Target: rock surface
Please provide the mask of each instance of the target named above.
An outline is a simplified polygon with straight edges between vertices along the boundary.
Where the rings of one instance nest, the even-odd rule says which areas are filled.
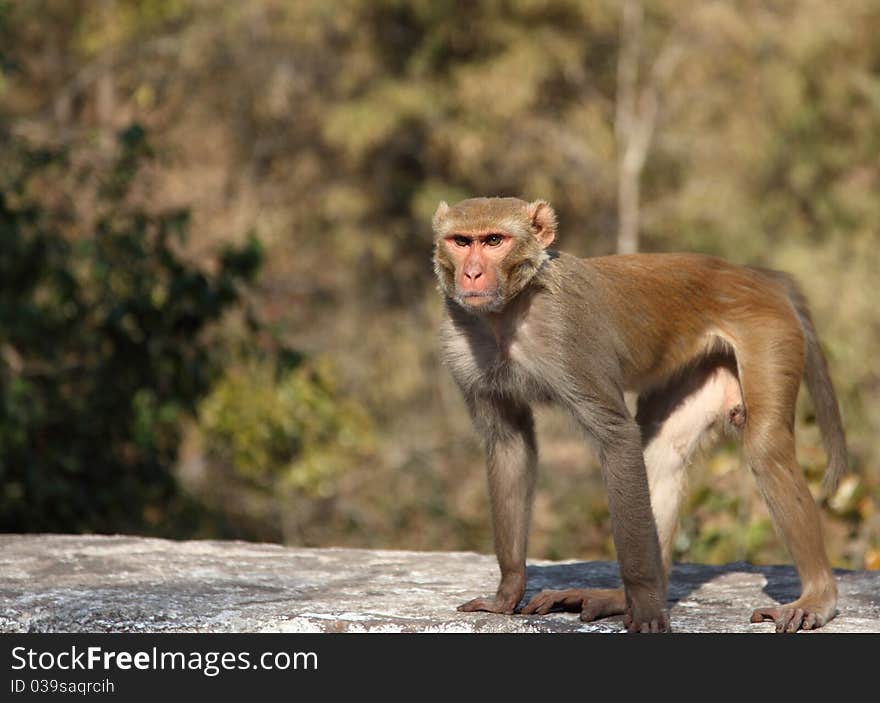
[[[122,536],[0,535],[0,632],[621,632],[620,617],[582,624],[575,614],[555,613],[543,617],[458,613],[454,608],[463,601],[493,592],[498,575],[494,557],[472,553],[290,548],[267,544],[209,541],[182,542]],[[795,599],[799,586],[795,570],[788,566],[754,566],[738,563],[723,566],[681,564],[673,570],[669,594],[673,629],[678,632],[772,632],[772,623],[748,624],[752,608]],[[880,632],[880,572],[838,572],[840,614],[819,632]],[[543,588],[610,587],[619,583],[614,562],[534,562],[529,563],[527,598]]]

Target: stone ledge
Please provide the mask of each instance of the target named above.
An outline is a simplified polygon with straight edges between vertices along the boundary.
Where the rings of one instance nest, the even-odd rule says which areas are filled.
[[[498,574],[494,556],[475,553],[296,548],[230,541],[174,541],[126,536],[0,535],[0,632],[538,632],[621,632],[620,617],[582,624],[574,614],[556,613],[545,616],[510,616],[458,613],[454,608],[463,601],[493,592]],[[669,593],[673,628],[677,632],[773,632],[772,623],[748,624],[752,608],[795,599],[800,585],[792,566],[754,566],[736,563],[722,566],[683,564],[674,567]],[[837,571],[840,597],[838,617],[817,632],[880,632],[880,572]],[[619,583],[614,562],[533,562],[529,565],[527,598],[542,588],[613,587]]]

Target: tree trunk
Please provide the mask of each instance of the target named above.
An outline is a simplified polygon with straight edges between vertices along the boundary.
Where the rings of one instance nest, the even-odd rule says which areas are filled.
[[[639,72],[643,10],[640,0],[624,0],[622,8],[620,45],[618,62],[615,128],[618,152],[618,218],[617,253],[633,253],[639,250],[640,192],[640,179],[652,138],[657,110],[656,87],[650,77],[644,85],[640,85]]]

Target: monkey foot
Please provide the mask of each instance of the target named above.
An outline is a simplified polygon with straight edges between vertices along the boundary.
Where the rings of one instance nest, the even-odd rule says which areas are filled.
[[[822,608],[812,608],[805,604],[797,602],[773,607],[756,609],[751,616],[750,623],[758,623],[769,620],[774,621],[777,633],[793,633],[800,629],[807,630],[818,628],[827,623],[832,618],[821,615]]]
[[[486,612],[502,614],[513,614],[515,607],[520,599],[513,600],[508,598],[493,597],[495,598],[479,598],[473,599],[459,606],[457,610],[461,612]]]
[[[521,614],[534,614],[543,615],[553,611],[580,612],[580,621],[589,622],[601,618],[625,613],[626,605],[623,589],[568,589],[566,590],[546,590],[535,595],[523,609]]]

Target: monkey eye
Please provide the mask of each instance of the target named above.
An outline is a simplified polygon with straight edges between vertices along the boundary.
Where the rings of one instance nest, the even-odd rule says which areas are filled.
[[[461,235],[457,235],[452,238],[456,246],[461,247],[465,247],[470,245],[471,241],[469,238]]]
[[[488,246],[495,247],[501,244],[504,238],[501,234],[491,234],[486,237],[484,241]]]

